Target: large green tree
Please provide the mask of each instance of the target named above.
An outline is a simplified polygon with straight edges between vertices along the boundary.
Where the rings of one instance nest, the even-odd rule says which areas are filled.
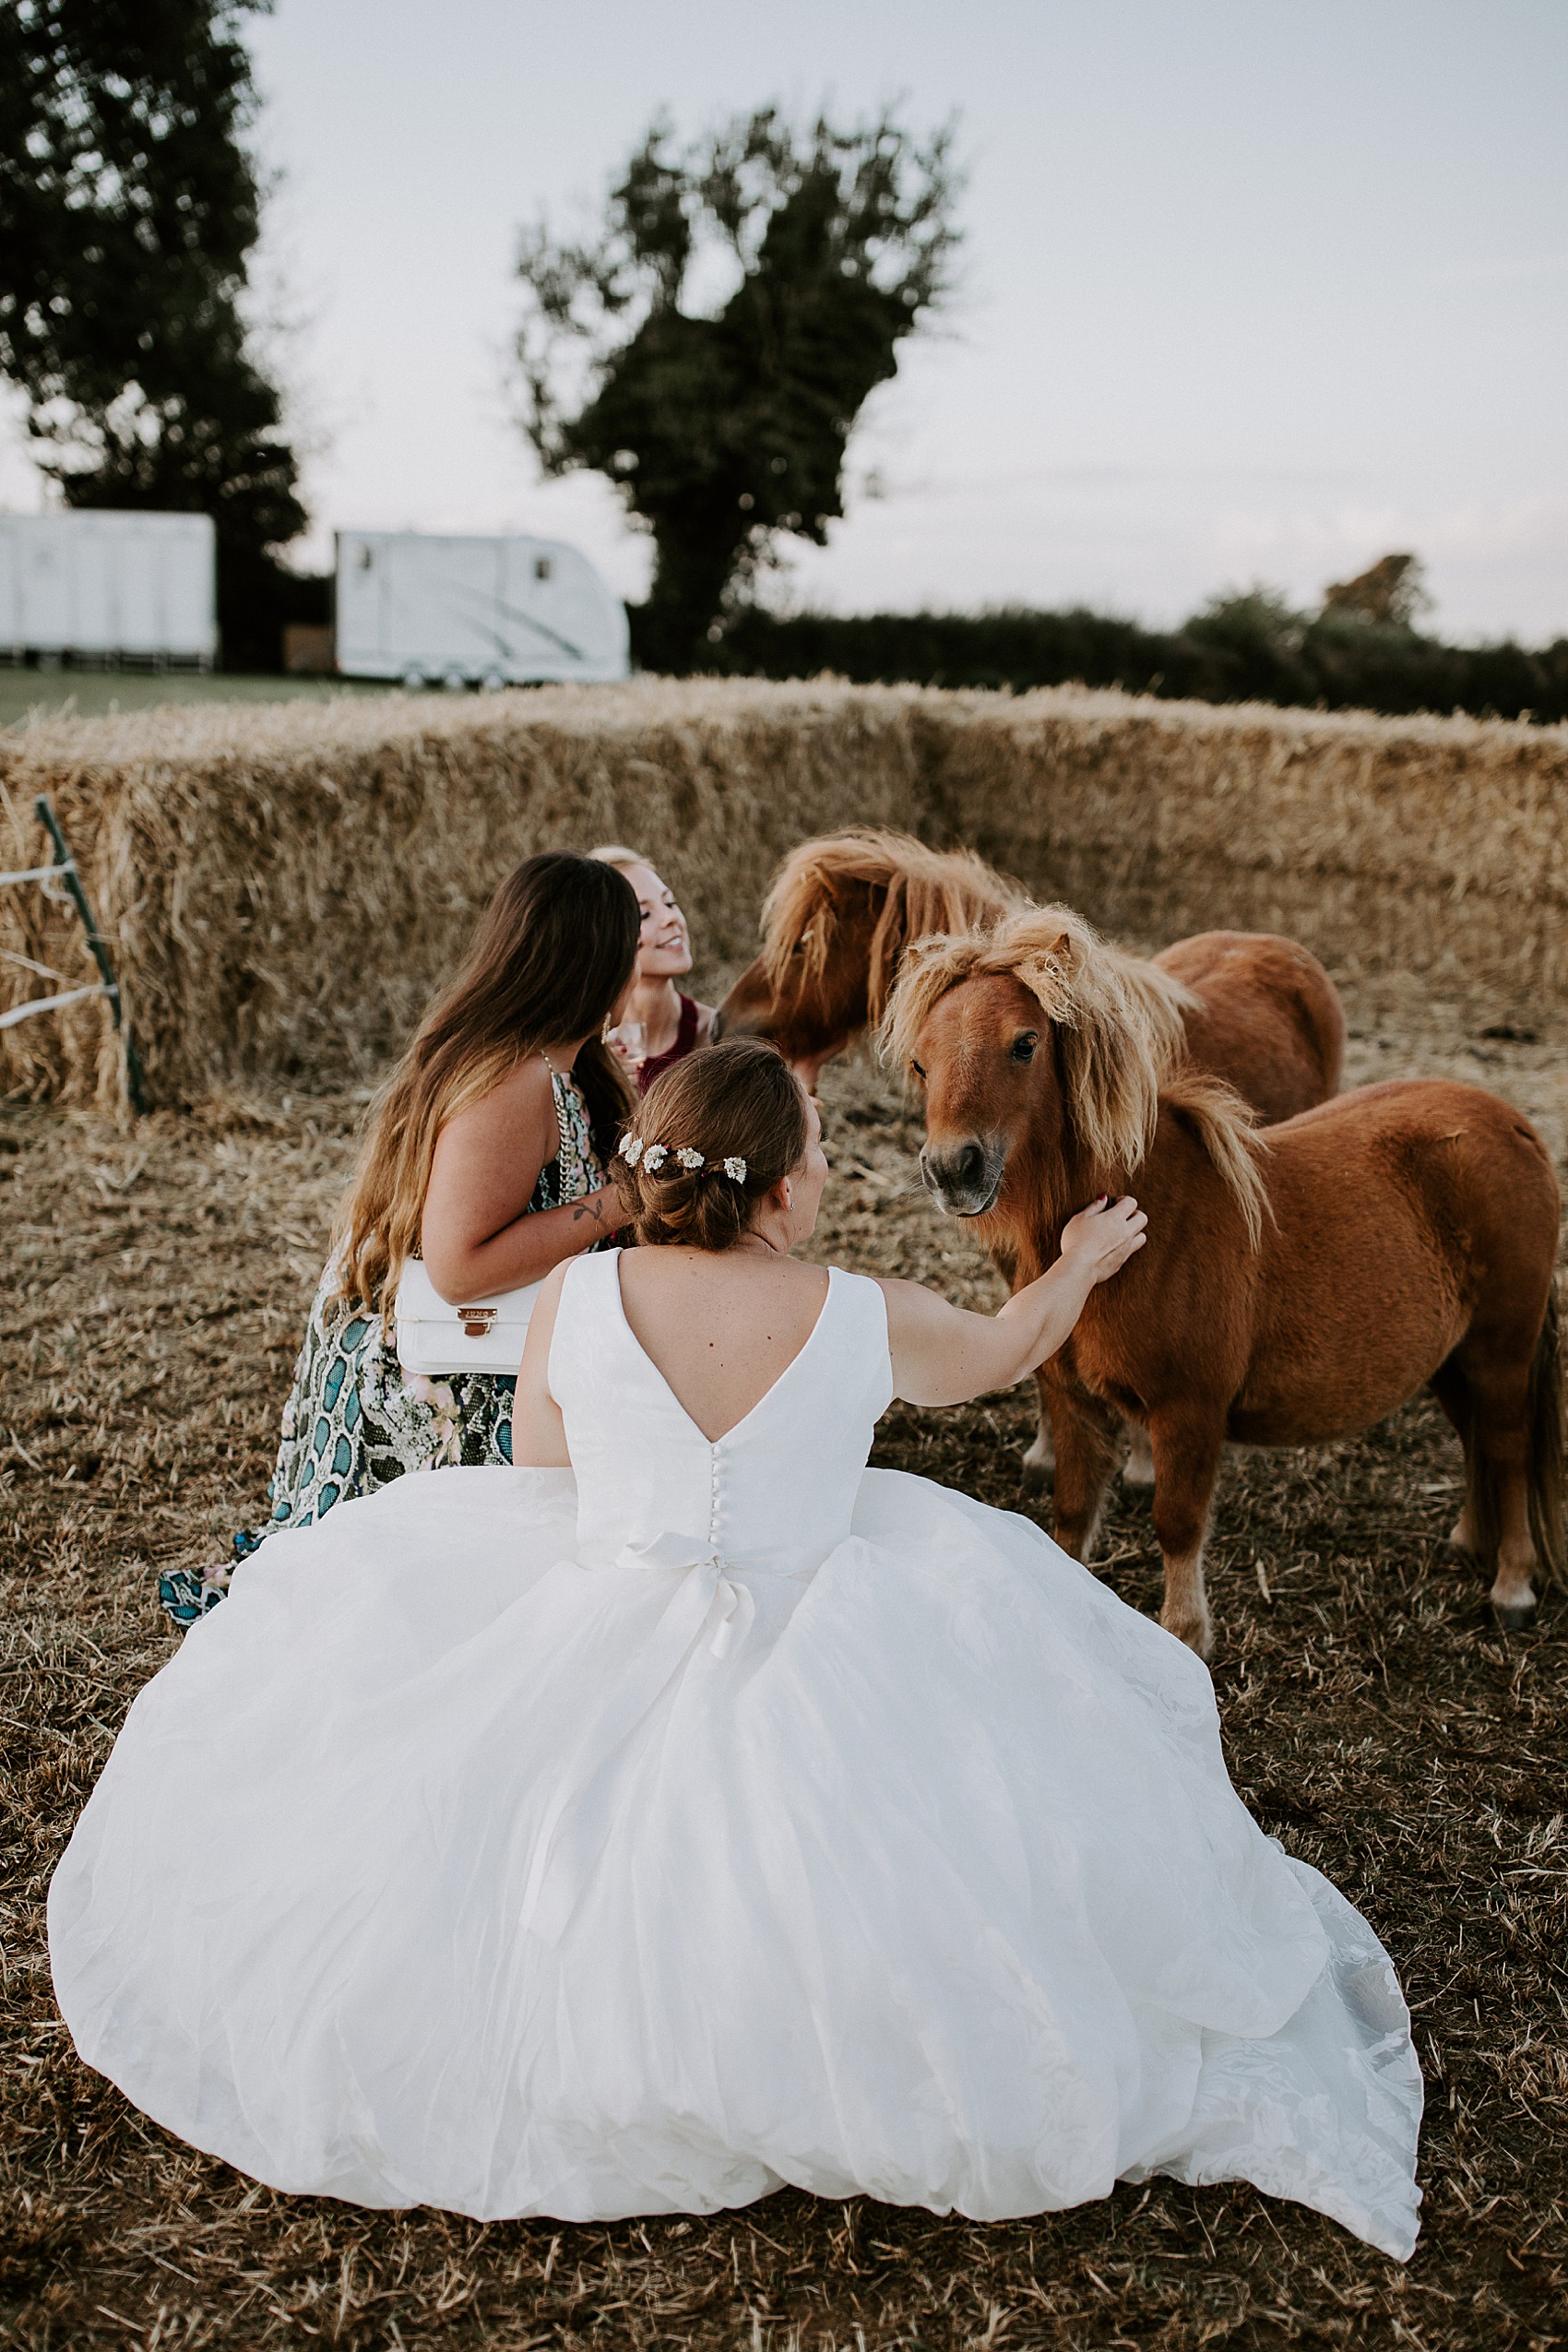
[[[278,389],[249,350],[242,307],[262,200],[255,162],[244,139],[256,104],[243,21],[271,0],[0,0],[0,371],[22,388],[40,459],[69,505],[208,511],[218,525],[220,617],[229,658],[275,659],[277,607],[288,589],[274,555],[306,525]]]
[[[668,123],[655,125],[611,193],[604,232],[594,244],[557,244],[543,222],[523,236],[518,268],[528,294],[518,345],[526,430],[549,474],[584,468],[606,473],[656,543],[650,602],[637,620],[643,657],[660,668],[690,667],[786,533],[826,544],[828,522],[842,514],[845,446],[867,395],[896,372],[897,347],[945,292],[956,235],[950,130],[919,141],[888,116],[847,131],[822,121],[800,135],[767,108],[682,151]]]

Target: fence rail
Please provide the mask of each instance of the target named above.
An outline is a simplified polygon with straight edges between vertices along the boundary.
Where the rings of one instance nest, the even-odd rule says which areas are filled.
[[[132,1111],[139,1115],[146,1108],[142,1072],[135,1043],[123,1018],[121,993],[107,951],[81,882],[78,870],[49,797],[39,794],[34,802],[36,815],[50,837],[56,854],[49,864],[0,873],[0,887],[30,884],[62,886],[74,905],[83,925],[87,945],[101,975],[99,981],[42,997],[26,1000],[0,1014],[0,1033],[43,1012],[59,1010],[95,996],[108,998],[113,1026],[123,1038],[127,1098]]]

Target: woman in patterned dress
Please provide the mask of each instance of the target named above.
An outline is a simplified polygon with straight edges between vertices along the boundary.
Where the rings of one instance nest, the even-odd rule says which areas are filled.
[[[636,979],[641,914],[633,887],[613,863],[550,851],[526,860],[497,890],[460,973],[431,1010],[374,1105],[355,1179],[341,1207],[286,1406],[266,1526],[235,1536],[234,1559],[245,1558],[279,1528],[308,1526],[343,1500],[371,1492],[409,1470],[511,1462],[512,1376],[470,1372],[437,1379],[404,1373],[385,1324],[402,1261],[421,1254],[439,1292],[454,1303],[538,1281],[561,1262],[612,1237],[623,1212],[604,1172],[632,1099],[620,1061],[600,1039]],[[187,1625],[222,1598],[234,1562],[201,1573],[181,1569],[160,1578],[160,1599],[174,1622]]]
[[[638,898],[640,924],[637,978],[622,1016],[624,1024],[641,1024],[644,1056],[634,1065],[638,1092],[644,1095],[659,1075],[710,1039],[715,1011],[675,987],[676,980],[690,971],[694,961],[685,918],[672,892],[640,852],[613,843],[595,849],[589,855],[623,872]]]

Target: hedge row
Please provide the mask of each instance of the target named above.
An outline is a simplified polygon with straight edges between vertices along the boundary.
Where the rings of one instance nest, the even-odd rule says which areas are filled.
[[[1159,632],[1082,609],[1051,613],[1010,607],[984,613],[886,613],[844,618],[814,612],[781,618],[755,609],[737,614],[714,649],[711,668],[722,673],[791,679],[831,673],[855,683],[1023,690],[1071,683],[1177,699],[1360,710],[1400,716],[1427,711],[1554,722],[1568,719],[1568,637],[1535,652],[1510,642],[1474,647],[1452,647],[1406,628],[1378,626],[1341,616],[1305,621],[1261,594],[1221,601],[1173,632]]]

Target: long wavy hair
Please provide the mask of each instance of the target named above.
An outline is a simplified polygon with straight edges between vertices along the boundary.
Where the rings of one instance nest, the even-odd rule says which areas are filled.
[[[496,889],[458,973],[432,1007],[372,1108],[356,1175],[335,1222],[339,1299],[374,1312],[386,1306],[393,1272],[417,1248],[436,1138],[454,1115],[487,1096],[532,1053],[579,1037],[589,1038],[575,1064],[600,1158],[608,1165],[633,1099],[616,1060],[599,1034],[634,976],[640,927],[638,901],[623,873],[612,865],[566,852],[549,850],[525,860]]]

